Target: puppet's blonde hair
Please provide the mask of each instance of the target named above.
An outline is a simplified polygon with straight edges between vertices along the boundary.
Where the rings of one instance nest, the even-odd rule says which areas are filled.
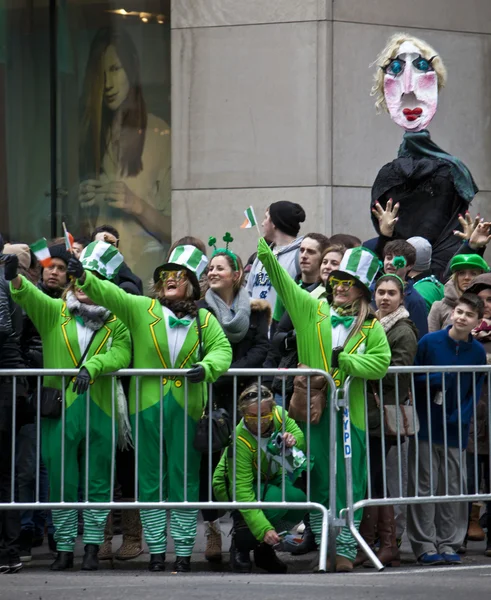
[[[439,92],[445,86],[447,77],[447,72],[442,60],[435,50],[426,42],[418,38],[403,32],[399,32],[390,37],[385,47],[370,66],[376,66],[376,70],[374,74],[371,96],[375,96],[375,105],[378,113],[382,110],[388,111],[384,94],[384,73],[382,69],[393,59],[397,57],[399,49],[404,42],[412,42],[420,51],[422,57],[428,60],[433,57],[432,65],[437,75],[438,87]]]

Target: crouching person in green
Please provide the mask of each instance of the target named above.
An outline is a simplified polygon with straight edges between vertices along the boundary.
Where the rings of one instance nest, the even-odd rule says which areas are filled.
[[[305,502],[306,496],[301,489],[294,487],[292,482],[298,475],[300,470],[283,461],[282,450],[277,453],[271,445],[272,435],[283,432],[283,421],[285,432],[281,440],[287,450],[295,447],[303,453],[302,467],[306,468],[306,459],[303,454],[305,447],[304,435],[293,419],[289,418],[285,410],[276,406],[271,391],[261,385],[260,411],[258,415],[258,384],[253,384],[244,390],[239,399],[238,408],[242,418],[235,431],[236,445],[236,461],[234,466],[233,443],[223,455],[214,473],[213,487],[218,501],[256,502],[258,489],[258,445],[260,449],[261,482],[260,486],[261,502],[282,502],[282,480],[285,476],[285,502]],[[271,573],[286,573],[287,567],[276,555],[273,547],[282,540],[275,528],[290,528],[301,519],[304,511],[281,509],[248,509],[233,512],[234,528],[230,556],[231,567],[236,572],[251,572],[250,550],[254,550],[255,565]],[[234,481],[236,494],[234,499]]]
[[[94,304],[72,280],[61,299],[55,299],[46,295],[22,276],[16,275],[11,282],[12,298],[25,310],[42,337],[44,369],[81,369],[72,386],[69,381],[65,391],[64,436],[62,418],[44,417],[41,422],[42,438],[42,456],[48,472],[51,502],[77,502],[80,484],[86,498],[93,502],[109,502],[111,498],[111,477],[113,450],[113,440],[117,439],[116,399],[116,387],[110,378],[98,376],[128,367],[131,356],[131,340],[127,328],[117,317],[104,307]],[[73,552],[78,530],[77,510],[52,510],[58,554],[50,570],[58,571],[73,567]],[[109,510],[83,510],[85,552],[82,565],[82,570],[96,570],[98,566],[97,550],[104,540],[104,529]],[[103,242],[93,242],[84,251],[112,261],[109,266],[100,260],[92,260],[89,268],[94,271],[94,280],[99,276],[112,279],[123,261],[121,254],[113,247]],[[62,377],[44,377],[44,386],[63,390]],[[88,467],[85,462],[85,443],[89,444]],[[85,490],[86,467],[88,471],[89,489]],[[62,456],[64,456],[64,470],[62,475]],[[87,402],[89,411],[89,419],[87,424]],[[106,285],[117,288],[107,280]]]
[[[207,399],[207,382],[213,382],[230,367],[232,356],[231,347],[219,323],[209,311],[197,308],[196,303],[200,296],[199,278],[207,263],[205,255],[194,246],[176,246],[168,262],[154,271],[155,298],[130,295],[116,286],[98,279],[92,273],[85,271],[82,264],[74,257],[69,261],[68,272],[77,278],[77,283],[88,296],[117,314],[128,327],[133,339],[133,363],[135,369],[186,369],[189,385],[184,384],[184,376],[158,377],[133,377],[130,386],[130,419],[136,443],[136,457],[138,472],[138,501],[143,502],[197,502],[199,497],[199,475],[201,456],[193,447],[196,427]],[[197,528],[197,510],[179,509],[170,511],[170,532],[174,540],[176,559],[173,570],[180,572],[190,572],[190,559],[195,541]],[[160,509],[141,510],[142,527],[150,552],[149,571],[164,571],[167,542],[167,511]]]
[[[369,288],[378,270],[378,258],[366,248],[358,247],[348,250],[344,255],[338,270],[331,273],[328,280],[333,294],[333,304],[317,300],[300,288],[278,262],[265,241],[261,239],[258,244],[258,258],[263,264],[273,285],[291,317],[297,336],[299,362],[315,369],[320,369],[331,373],[337,387],[342,386],[349,375],[353,378],[350,388],[350,407],[354,503],[365,498],[367,480],[364,380],[377,380],[384,377],[390,364],[391,352],[384,330],[370,309],[371,294]],[[315,459],[311,481],[311,500],[329,507],[329,404],[317,424],[310,424],[311,451]],[[352,571],[358,545],[346,526],[338,536],[336,542],[336,572]],[[346,508],[346,482],[343,450],[341,445],[336,452],[337,472],[337,511]],[[321,530],[321,516],[316,512],[311,514],[311,525],[319,543]],[[342,445],[343,435],[343,414],[340,410],[337,414],[337,439]],[[358,528],[361,520],[361,511],[356,511],[355,522]]]

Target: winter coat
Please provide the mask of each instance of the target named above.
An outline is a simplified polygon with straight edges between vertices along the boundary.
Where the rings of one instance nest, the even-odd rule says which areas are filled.
[[[438,331],[446,327],[451,324],[450,317],[460,295],[452,278],[445,285],[444,298],[443,300],[434,302],[428,316],[428,328],[430,333]]]
[[[408,318],[402,318],[393,325],[386,333],[391,352],[391,359],[390,366],[413,366],[418,346],[417,337],[417,330],[413,322]],[[380,410],[377,406],[373,391],[380,395],[379,381],[367,383],[367,402],[369,434],[380,438],[381,433],[380,416]],[[387,374],[382,381],[383,405],[396,405],[396,375]],[[410,375],[400,374],[397,377],[398,382],[399,404],[403,404],[408,395],[410,387]]]
[[[234,462],[232,458],[229,460],[228,452],[224,452],[216,469],[213,476],[213,487],[217,501],[230,501],[233,496],[233,484],[235,480],[237,502],[256,502],[258,463],[257,456],[258,442],[256,437],[252,435],[246,427],[242,418],[235,431],[236,443],[236,470],[234,474]],[[240,511],[249,528],[258,541],[262,542],[265,534],[268,530],[275,530],[262,509],[248,509]],[[296,445],[300,450],[305,451],[305,440],[304,435],[293,419],[281,407],[275,407],[273,413],[274,432],[281,430],[283,421],[285,418],[285,432],[291,433],[296,439]],[[266,483],[268,472],[268,458],[265,452],[261,449],[261,481]],[[273,478],[281,485],[282,473],[280,469]],[[275,481],[271,481],[271,485],[275,485]]]
[[[426,304],[424,299],[416,290],[411,280],[409,280],[406,284],[404,295],[404,305],[409,313],[409,317],[416,327],[418,334],[418,340],[428,333],[428,326]]]
[[[232,361],[230,368],[236,369],[253,368],[263,368],[266,357],[270,348],[270,342],[268,338],[268,331],[271,318],[271,308],[268,302],[263,300],[251,299],[251,311],[249,328],[244,338],[240,342],[230,344],[232,349]],[[228,409],[232,417],[234,385],[232,377],[222,376],[213,385],[213,400],[221,407]],[[237,381],[237,397],[249,385],[257,381],[257,377],[240,376]],[[198,307],[206,309],[214,314],[204,298],[198,303]]]
[[[472,420],[470,424],[469,433],[469,438],[468,451],[474,453],[475,447],[474,436],[477,431],[477,450],[478,454],[489,455],[489,420],[488,397],[489,389],[488,382],[485,380],[482,389],[476,409],[476,415],[477,427],[475,427],[474,420],[474,416],[472,416]],[[486,364],[491,366],[491,332],[486,337],[476,338],[483,346],[486,352]]]
[[[434,302],[443,300],[444,296],[444,285],[433,276],[430,271],[426,271],[417,275],[416,277],[412,278],[414,288],[423,298],[426,305],[427,315],[428,315]]]
[[[22,333],[23,319],[21,307],[17,306],[11,296],[8,282],[4,279],[3,269],[0,269],[0,368],[5,369],[22,369],[25,365],[22,355],[20,342]]]

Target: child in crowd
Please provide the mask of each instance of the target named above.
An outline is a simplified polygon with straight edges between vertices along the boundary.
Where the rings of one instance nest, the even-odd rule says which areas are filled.
[[[480,396],[484,373],[442,373],[415,374],[415,397],[420,426],[418,448],[414,439],[409,440],[408,493],[409,497],[436,495],[458,495],[465,492],[465,450],[468,443],[470,422],[474,411],[474,404]],[[462,560],[457,551],[463,543],[467,528],[467,505],[462,502],[427,503],[408,505],[408,536],[414,553],[421,565],[459,564]],[[453,366],[486,365],[486,354],[481,344],[472,337],[471,332],[482,321],[484,309],[482,300],[477,295],[465,293],[458,300],[451,316],[452,325],[443,330],[426,335],[419,341],[415,364],[427,366],[440,365]],[[427,399],[427,384],[431,393]],[[428,412],[432,418],[428,422]]]

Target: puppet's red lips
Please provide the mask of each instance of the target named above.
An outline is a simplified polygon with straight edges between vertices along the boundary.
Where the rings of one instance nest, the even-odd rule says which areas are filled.
[[[419,118],[423,112],[423,108],[418,107],[413,109],[408,108],[404,108],[403,111],[402,111],[408,121],[413,121]]]

